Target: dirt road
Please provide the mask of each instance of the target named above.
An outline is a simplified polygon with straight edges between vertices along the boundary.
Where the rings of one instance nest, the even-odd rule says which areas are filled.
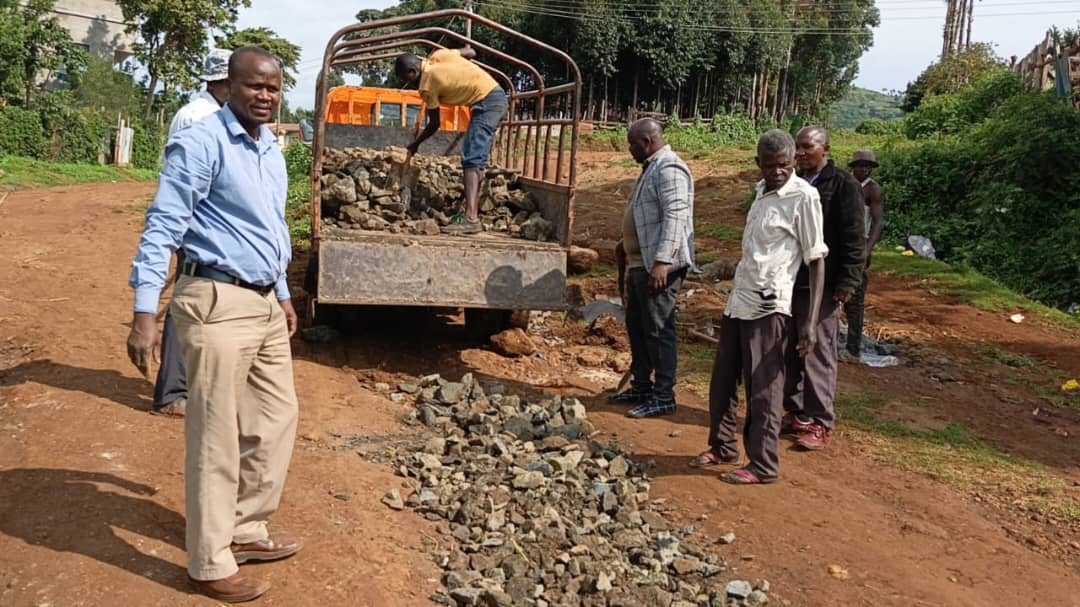
[[[631,423],[595,393],[559,383],[560,374],[574,373],[572,356],[509,360],[461,342],[461,325],[442,318],[409,313],[393,333],[375,328],[338,344],[318,346],[294,342],[301,417],[299,437],[282,509],[273,524],[302,536],[307,548],[294,560],[256,567],[275,584],[260,605],[427,605],[440,575],[426,549],[438,534],[417,515],[385,509],[379,498],[402,481],[388,468],[356,454],[377,452],[409,430],[399,422],[406,410],[373,389],[375,383],[433,371],[451,377],[470,371],[525,392],[560,389],[583,397],[598,427],[652,465],[654,497],[666,498],[676,520],[695,524],[708,538],[734,531],[737,542],[715,549],[736,565],[732,577],[770,580],[776,600],[789,605],[1080,605],[1080,547],[1076,523],[1048,521],[1007,505],[1009,486],[988,484],[977,492],[885,458],[873,434],[841,431],[828,451],[811,455],[785,451],[782,483],[762,488],[731,488],[684,465],[703,446],[706,404],[694,390],[683,390],[681,411],[672,418]],[[183,567],[182,423],[148,415],[151,385],[137,375],[123,353],[131,300],[126,280],[152,185],[110,184],[13,193],[0,208],[0,605],[213,605],[187,590]],[[914,281],[883,277],[872,285],[870,322],[884,331],[905,335],[923,356],[914,367],[878,370],[844,366],[841,391],[882,399],[891,421],[916,428],[963,424],[983,445],[1042,464],[1042,472],[1060,479],[1066,492],[1077,493],[1080,414],[1041,405],[1031,387],[999,381],[1004,372],[987,367],[977,354],[991,344],[1032,358],[1055,375],[1080,374],[1080,347],[1075,339],[1035,320],[1021,329],[994,315],[934,296]],[[618,206],[635,171],[614,154],[588,154],[585,161],[577,231],[602,235],[618,226]],[[699,164],[699,224],[740,222],[735,206],[747,192],[740,168]],[[846,569],[848,580],[829,575],[830,564]],[[731,247],[716,241],[712,249],[722,254]]]

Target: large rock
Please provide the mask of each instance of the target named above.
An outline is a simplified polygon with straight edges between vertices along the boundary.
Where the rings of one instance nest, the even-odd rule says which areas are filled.
[[[350,178],[341,178],[322,190],[321,197],[324,203],[336,203],[338,206],[351,204],[357,200],[355,182]]]
[[[528,356],[535,354],[538,348],[527,332],[519,328],[504,331],[491,337],[491,342],[495,350],[501,354],[511,357]]]
[[[571,246],[568,251],[567,256],[567,271],[571,274],[585,274],[591,271],[595,264],[598,263],[600,257],[598,252],[592,249],[575,246]]]
[[[555,231],[555,227],[553,223],[544,218],[538,213],[534,213],[525,222],[521,224],[521,228],[523,237],[529,240],[540,241],[547,241],[552,239]]]

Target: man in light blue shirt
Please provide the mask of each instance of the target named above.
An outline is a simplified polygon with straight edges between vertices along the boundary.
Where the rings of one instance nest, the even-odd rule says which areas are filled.
[[[285,160],[267,126],[280,102],[281,64],[263,49],[251,47],[235,51],[229,61],[230,101],[219,112],[176,134],[168,143],[158,193],[149,211],[130,281],[135,291],[134,320],[128,340],[129,358],[146,375],[158,341],[156,313],[172,253],[181,247],[186,255],[170,308],[188,375],[188,401],[185,419],[185,466],[186,542],[189,580],[203,593],[226,602],[250,601],[267,591],[269,584],[240,574],[238,564],[286,558],[300,551],[300,543],[267,529],[268,518],[277,510],[294,442],[298,407],[294,385],[289,340],[298,324],[285,278],[292,248],[284,215],[287,184]]]

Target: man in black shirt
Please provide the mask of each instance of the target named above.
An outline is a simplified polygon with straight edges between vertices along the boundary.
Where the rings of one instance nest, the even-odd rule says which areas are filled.
[[[829,249],[825,271],[825,288],[821,300],[816,349],[803,359],[797,352],[798,335],[790,334],[786,357],[785,414],[782,425],[782,433],[796,435],[798,445],[807,450],[820,450],[827,446],[835,420],[834,399],[836,390],[839,318],[841,307],[850,300],[860,285],[865,264],[865,208],[861,185],[848,173],[836,167],[829,157],[830,145],[828,131],[819,125],[801,129],[796,138],[796,159],[798,175],[816,187],[820,195],[825,242]],[[797,278],[793,299],[792,313],[794,325],[798,326],[810,311],[808,271],[804,264]]]

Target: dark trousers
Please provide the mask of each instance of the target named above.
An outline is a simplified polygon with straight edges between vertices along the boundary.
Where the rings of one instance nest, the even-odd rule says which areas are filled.
[[[804,358],[797,351],[799,327],[810,312],[810,289],[797,289],[793,295],[792,310],[792,323],[788,334],[786,358],[786,384],[784,394],[784,409],[788,412],[806,415],[831,431],[835,421],[834,403],[837,377],[837,346],[839,327],[840,304],[836,302],[830,289],[823,293],[817,329],[817,343],[814,351]]]
[[[868,271],[864,271],[861,283],[850,301],[844,305],[844,313],[847,319],[848,327],[846,345],[848,352],[856,356],[860,354],[862,349],[862,338],[864,327],[864,313],[865,299],[868,288]]]
[[[176,328],[170,311],[166,313],[161,343],[160,364],[154,387],[153,409],[159,409],[181,399],[187,399],[188,394],[184,359],[176,333]],[[177,268],[182,267],[185,257],[182,250],[177,252]]]
[[[709,394],[710,410],[709,446],[724,460],[735,460],[738,454],[736,437],[738,400],[737,391],[740,381],[745,385],[747,413],[743,431],[744,446],[749,462],[747,469],[764,482],[775,480],[779,473],[779,436],[784,386],[786,336],[789,319],[782,314],[774,313],[756,320],[741,320],[724,316],[721,321],[719,343],[711,377]]]
[[[664,402],[674,402],[677,364],[677,336],[676,329],[677,295],[686,274],[685,269],[669,273],[667,287],[658,293],[652,294],[649,287],[650,275],[644,268],[631,268],[626,275],[627,297],[626,322],[631,347],[632,361],[631,368],[634,391],[652,391],[656,400]]]

